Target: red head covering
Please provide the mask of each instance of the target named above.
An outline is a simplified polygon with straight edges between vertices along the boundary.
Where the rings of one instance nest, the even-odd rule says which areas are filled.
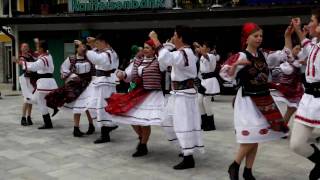
[[[153,48],[155,48],[155,44],[152,39],[150,39],[146,41],[145,44],[147,44]]]
[[[258,25],[252,22],[248,22],[243,25],[241,36],[241,48],[244,49],[246,48],[246,42],[249,36],[254,33],[261,29]]]

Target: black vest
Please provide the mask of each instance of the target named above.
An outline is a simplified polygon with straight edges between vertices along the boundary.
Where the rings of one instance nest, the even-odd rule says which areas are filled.
[[[243,96],[263,96],[268,95],[270,94],[268,84],[269,69],[264,56],[261,51],[258,51],[258,57],[254,57],[250,52],[246,51],[243,52],[247,55],[247,60],[251,62],[251,64],[247,65],[238,72],[237,77],[239,84],[242,88],[243,92],[242,93]]]

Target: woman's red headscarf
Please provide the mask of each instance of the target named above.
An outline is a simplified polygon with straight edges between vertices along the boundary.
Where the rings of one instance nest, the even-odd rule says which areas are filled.
[[[147,44],[153,48],[154,50],[155,48],[155,44],[152,39],[150,39],[146,41],[145,44]]]
[[[247,40],[250,35],[262,29],[256,24],[252,22],[248,22],[243,25],[241,36],[241,48],[244,49],[245,49],[247,44],[246,43]]]

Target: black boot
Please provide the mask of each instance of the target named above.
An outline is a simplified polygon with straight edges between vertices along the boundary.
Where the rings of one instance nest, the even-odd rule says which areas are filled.
[[[205,122],[206,125],[203,130],[205,131],[209,131],[216,130],[214,120],[214,115],[210,115],[212,116],[207,116],[206,123]]]
[[[203,114],[202,116],[201,114],[201,129],[204,130],[204,129],[207,125],[207,114]]]
[[[52,129],[53,128],[52,123],[50,116],[50,114],[45,114],[47,115],[43,115],[44,125],[38,128],[39,129]]]
[[[86,135],[90,135],[94,133],[95,132],[95,128],[93,124],[89,124],[89,127],[87,133],[86,131]]]
[[[320,177],[320,152],[316,145],[315,144],[311,144],[311,145],[314,149],[314,153],[309,157],[307,158],[314,163],[315,163],[315,166],[311,171],[309,175],[309,180],[318,180]]]
[[[23,126],[27,126],[27,124],[28,126],[27,121],[25,117],[22,117],[21,120],[21,125]]]
[[[27,124],[29,125],[33,125],[33,124],[32,120],[30,116],[27,116]]]
[[[244,169],[243,176],[244,180],[256,180],[254,176],[252,174],[252,169],[250,168],[245,167]]]
[[[51,117],[54,117],[59,111],[60,110],[56,107],[54,108],[53,109],[53,113]]]
[[[229,167],[228,172],[230,180],[239,180],[239,170],[240,164],[238,164],[238,163],[234,161]]]
[[[81,132],[79,127],[74,127],[73,136],[76,137],[81,137],[85,134],[82,132]]]
[[[173,167],[176,170],[181,170],[186,169],[193,168],[195,167],[195,163],[193,157],[193,155],[188,155],[190,156],[184,156],[184,157],[183,161]]]
[[[147,145],[145,144],[139,144],[137,150],[132,156],[133,157],[139,157],[147,155],[148,153]]]
[[[107,142],[110,142],[110,138],[108,128],[109,127],[103,126],[101,128],[101,134],[100,138],[99,138],[93,142],[96,144],[105,143]]]

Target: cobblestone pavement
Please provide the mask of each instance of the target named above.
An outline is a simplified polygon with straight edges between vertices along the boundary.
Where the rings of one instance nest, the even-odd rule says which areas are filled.
[[[38,131],[37,126],[43,123],[36,107],[34,109],[33,119],[35,124],[33,126],[23,127],[19,125],[22,100],[22,96],[5,96],[0,102],[0,180],[51,180],[55,179],[74,180],[97,180],[101,179],[108,180],[124,180],[128,179],[133,180],[219,180],[228,179],[226,170],[232,161],[237,148],[233,128],[233,114],[231,104],[232,96],[217,96],[214,106],[217,131],[204,132],[204,140],[206,147],[206,154],[195,156],[196,168],[190,170],[176,171],[171,167],[180,161],[177,150],[166,140],[164,132],[158,127],[153,127],[149,145],[150,154],[141,158],[131,158],[138,141],[131,127],[123,125],[111,134],[112,142],[100,145],[92,144],[99,135],[98,131],[93,135],[81,138],[73,138],[72,133],[73,128],[72,115],[69,111],[62,111],[53,119],[54,129]],[[306,180],[309,169],[313,167],[312,163],[290,151],[288,147],[288,140],[281,140],[272,142],[261,144],[254,168],[254,174],[258,180]],[[87,120],[83,117],[81,123],[82,132],[87,130]],[[314,137],[320,133],[316,130]]]

